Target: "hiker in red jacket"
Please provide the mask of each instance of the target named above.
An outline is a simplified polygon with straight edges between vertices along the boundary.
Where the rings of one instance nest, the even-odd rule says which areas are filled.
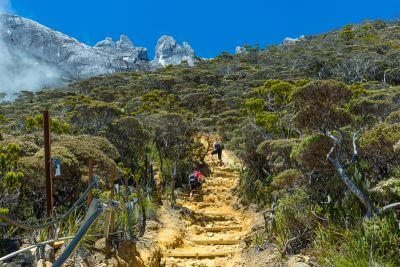
[[[189,175],[188,180],[189,178],[190,195],[190,199],[192,199],[193,193],[195,190],[200,189],[203,182],[200,171],[194,171],[193,173]]]

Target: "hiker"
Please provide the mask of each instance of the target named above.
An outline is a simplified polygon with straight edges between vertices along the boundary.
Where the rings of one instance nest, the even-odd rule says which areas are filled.
[[[188,178],[189,182],[190,192],[190,199],[192,199],[194,189],[195,190],[200,189],[203,182],[200,171],[194,171],[194,172],[190,174]]]
[[[224,164],[222,160],[222,150],[224,149],[224,145],[218,141],[216,141],[215,143],[214,141],[213,148],[213,152],[211,153],[212,155],[217,154],[218,156],[219,164],[224,166]]]

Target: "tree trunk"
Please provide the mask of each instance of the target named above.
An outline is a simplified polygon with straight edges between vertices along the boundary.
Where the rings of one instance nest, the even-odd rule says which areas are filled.
[[[177,160],[175,160],[174,163],[172,178],[171,185],[171,206],[174,207],[175,205],[176,200],[175,199],[175,194],[174,190],[175,188],[175,184],[177,173]]]
[[[345,171],[342,165],[337,159],[333,159],[332,157],[328,157],[328,158],[338,172],[342,180],[350,191],[358,197],[359,199],[363,204],[366,210],[366,212],[364,216],[366,218],[371,218],[374,213],[374,206],[371,200],[358,188],[348,176]]]

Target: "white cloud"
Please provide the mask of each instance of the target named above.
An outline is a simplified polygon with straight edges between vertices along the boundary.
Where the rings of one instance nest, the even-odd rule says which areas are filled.
[[[19,92],[22,90],[37,90],[46,87],[59,85],[61,80],[61,75],[56,67],[41,61],[35,58],[29,54],[29,51],[22,51],[14,47],[8,47],[5,37],[11,33],[10,29],[4,28],[4,24],[0,23],[0,102],[2,99],[2,94],[6,94],[5,100],[11,100],[15,98],[14,94]],[[11,12],[10,0],[0,0],[0,14]]]
[[[7,13],[11,13],[12,10],[11,5],[11,1],[9,0],[0,0],[0,14]]]

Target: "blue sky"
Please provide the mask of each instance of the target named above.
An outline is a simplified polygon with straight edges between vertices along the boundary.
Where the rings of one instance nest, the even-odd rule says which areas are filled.
[[[333,0],[329,1],[319,0],[289,0],[273,1],[263,0],[155,0],[4,0],[0,1],[10,1],[13,12],[19,15],[33,19],[49,27],[65,33],[87,44],[92,45],[108,36],[117,39],[121,33],[130,37],[136,46],[143,46],[148,48],[150,57],[154,56],[154,47],[158,38],[165,34],[171,35],[179,42],[188,41],[200,57],[213,57],[224,51],[233,52],[236,45],[248,44],[253,45],[258,44],[263,47],[269,44],[280,43],[284,37],[296,37],[303,34],[307,35],[316,34],[339,28],[349,23],[356,23],[368,19],[383,19],[388,20],[400,18],[400,0]]]

